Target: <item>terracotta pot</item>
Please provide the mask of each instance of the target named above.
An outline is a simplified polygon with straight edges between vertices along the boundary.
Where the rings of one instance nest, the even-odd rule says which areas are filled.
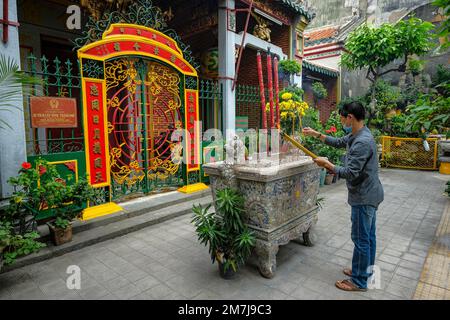
[[[325,185],[331,185],[333,183],[334,175],[332,174],[327,174],[325,178]]]
[[[65,243],[72,241],[72,225],[69,225],[69,227],[65,229],[57,228],[50,224],[48,224],[50,232],[50,235],[54,244],[57,246],[61,245]]]

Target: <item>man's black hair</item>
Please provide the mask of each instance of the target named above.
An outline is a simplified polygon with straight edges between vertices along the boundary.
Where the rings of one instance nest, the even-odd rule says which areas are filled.
[[[355,101],[348,103],[344,104],[342,108],[339,110],[339,114],[345,117],[346,117],[350,114],[351,114],[359,121],[364,120],[366,112],[364,107],[360,102]]]

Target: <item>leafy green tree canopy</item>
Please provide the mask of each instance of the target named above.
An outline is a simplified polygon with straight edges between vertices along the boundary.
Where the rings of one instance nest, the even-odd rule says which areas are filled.
[[[376,82],[379,77],[390,72],[397,71],[401,72],[405,71],[409,55],[415,54],[419,56],[423,55],[431,49],[431,31],[434,27],[433,23],[423,21],[417,18],[412,18],[400,21],[394,25],[388,24],[384,24],[379,27],[374,27],[367,24],[362,25],[350,34],[345,45],[346,51],[343,55],[341,64],[350,70],[368,68],[367,78],[372,82]],[[381,68],[398,59],[403,59],[403,63],[395,68],[380,72]]]

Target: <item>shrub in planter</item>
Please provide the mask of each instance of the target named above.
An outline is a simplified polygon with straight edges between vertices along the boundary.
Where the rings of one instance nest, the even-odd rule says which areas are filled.
[[[242,217],[244,210],[244,200],[238,191],[228,188],[217,191],[216,203],[217,213],[209,213],[210,205],[204,208],[201,205],[192,207],[194,215],[192,222],[195,226],[199,241],[206,246],[209,246],[209,252],[213,263],[218,262],[221,276],[228,279],[238,270],[239,266],[243,265],[251,253],[256,241],[254,234],[248,228],[244,222]]]

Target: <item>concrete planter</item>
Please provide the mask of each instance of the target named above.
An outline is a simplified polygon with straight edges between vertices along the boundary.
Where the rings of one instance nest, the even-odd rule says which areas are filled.
[[[276,256],[280,245],[284,245],[295,239],[302,238],[306,244],[311,245],[310,232],[311,227],[317,223],[318,215],[317,196],[319,192],[320,168],[308,157],[300,157],[299,160],[289,161],[280,165],[272,165],[268,162],[238,164],[232,165],[222,162],[204,165],[203,169],[210,178],[212,194],[215,201],[217,191],[229,187],[238,189],[245,198],[245,219],[249,227],[255,234],[257,238],[255,252],[258,262],[259,271],[264,277],[273,278],[276,268]]]

